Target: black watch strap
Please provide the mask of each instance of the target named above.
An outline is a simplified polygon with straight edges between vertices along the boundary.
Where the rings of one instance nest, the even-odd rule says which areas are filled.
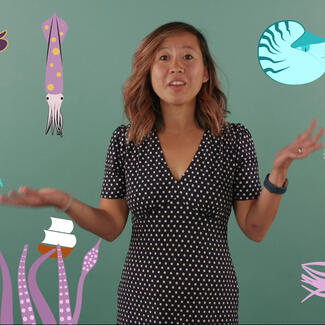
[[[269,177],[270,173],[265,177],[264,184],[265,188],[267,188],[271,193],[278,194],[284,194],[286,192],[288,184],[288,179],[286,178],[285,186],[283,187],[279,187],[273,184],[269,181]]]

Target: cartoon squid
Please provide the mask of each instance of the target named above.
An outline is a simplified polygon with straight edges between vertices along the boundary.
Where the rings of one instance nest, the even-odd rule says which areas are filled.
[[[78,324],[82,304],[83,288],[85,279],[88,273],[94,266],[97,262],[100,243],[102,242],[100,238],[93,248],[87,252],[84,258],[80,277],[77,290],[75,309],[73,315],[71,310],[68,283],[63,258],[64,258],[60,244],[55,245],[43,255],[36,260],[31,267],[28,274],[28,282],[26,279],[26,272],[25,267],[28,245],[25,245],[20,259],[18,270],[18,290],[21,313],[22,324],[36,324],[36,319],[31,301],[32,299],[43,324],[58,324],[37,283],[37,272],[40,266],[50,257],[56,256],[58,263],[59,295],[59,324]],[[0,250],[0,266],[2,273],[2,298],[1,305],[0,324],[13,324],[13,307],[11,277],[5,260]]]
[[[325,38],[320,37],[307,32],[299,22],[292,20],[283,20],[275,23],[268,27],[261,35],[258,45],[258,59],[261,67],[264,73],[277,82],[289,85],[297,85],[309,83],[317,79],[323,75],[325,71]]]
[[[61,112],[61,105],[64,98],[63,95],[63,79],[62,56],[62,52],[61,45],[65,37],[68,28],[66,22],[60,18],[54,13],[52,17],[47,20],[42,24],[42,28],[45,38],[48,43],[46,66],[46,76],[45,87],[46,97],[49,107],[48,119],[45,134],[47,134],[52,125],[52,136],[56,127],[57,132],[62,138],[63,118]]]

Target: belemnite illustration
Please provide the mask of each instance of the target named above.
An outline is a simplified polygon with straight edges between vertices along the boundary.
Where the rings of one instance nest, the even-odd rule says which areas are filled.
[[[62,132],[63,126],[63,119],[61,111],[61,106],[64,98],[63,95],[63,77],[62,54],[62,49],[61,45],[65,37],[68,27],[66,22],[60,18],[54,13],[52,17],[46,20],[42,25],[42,30],[48,44],[46,64],[46,74],[45,87],[46,97],[49,107],[48,119],[45,133],[46,135],[52,126],[52,136],[54,133],[54,129],[56,129],[58,135],[63,136]]]
[[[69,220],[51,217],[52,224],[49,230],[45,230],[45,238],[40,245],[44,246],[46,242],[46,249],[38,247],[42,254],[32,265],[28,273],[28,279],[26,279],[26,270],[25,266],[27,257],[28,245],[24,245],[18,268],[18,291],[21,313],[21,321],[17,323],[30,324],[36,324],[36,320],[32,302],[33,302],[43,324],[78,324],[81,311],[84,282],[87,275],[97,262],[100,243],[101,239],[87,252],[84,258],[78,285],[74,313],[71,311],[69,291],[67,277],[64,264],[64,260],[71,252],[71,246],[75,246],[76,240],[73,234],[70,234],[73,228],[73,222]],[[49,257],[56,258],[58,262],[59,322],[56,319],[51,309],[43,295],[37,283],[37,272],[39,268]],[[2,300],[0,300],[1,305],[0,324],[11,324],[15,323],[13,317],[13,296],[11,276],[5,259],[0,250],[0,266],[2,273]],[[70,248],[65,251],[64,246]],[[58,232],[64,231],[62,235]]]
[[[280,83],[290,85],[297,85],[306,84],[314,81],[321,77],[325,71],[325,38],[313,34],[307,31],[302,24],[294,20],[284,20],[276,22],[265,29],[259,40],[258,47],[258,61],[264,73],[273,80]]]
[[[0,53],[6,50],[8,46],[8,42],[4,37],[6,36],[7,32],[7,30],[2,30],[4,31],[0,32]]]

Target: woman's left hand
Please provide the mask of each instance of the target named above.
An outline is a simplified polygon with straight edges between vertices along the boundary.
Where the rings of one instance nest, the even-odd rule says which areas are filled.
[[[313,132],[318,122],[318,119],[313,119],[311,124],[307,130],[299,135],[292,143],[286,146],[278,152],[275,159],[273,164],[273,168],[279,170],[287,171],[290,165],[294,159],[300,159],[308,157],[311,153],[323,147],[323,142],[318,142],[325,132],[325,128],[321,128],[313,138],[311,138]]]

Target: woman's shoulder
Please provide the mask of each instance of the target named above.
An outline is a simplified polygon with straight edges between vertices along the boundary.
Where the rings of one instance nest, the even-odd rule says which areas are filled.
[[[122,124],[118,126],[114,129],[113,134],[114,137],[118,137],[120,139],[124,138],[122,137],[127,137],[127,133],[130,126],[130,122],[129,124]]]
[[[228,125],[225,125],[223,128],[225,136],[226,137],[231,137],[236,138],[247,137],[247,136],[251,137],[251,134],[247,127],[242,123],[240,122],[228,122]]]

